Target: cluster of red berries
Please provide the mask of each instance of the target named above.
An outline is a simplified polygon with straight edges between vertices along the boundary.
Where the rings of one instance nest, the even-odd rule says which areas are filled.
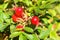
[[[18,22],[16,21],[19,20],[19,18],[22,18],[23,14],[23,8],[22,7],[19,7],[15,8],[15,14],[12,15],[12,18],[14,22]]]
[[[13,21],[16,22],[20,19],[18,18],[22,18],[23,14],[23,8],[21,7],[17,7],[13,10],[15,10],[15,12],[12,16]],[[16,28],[18,30],[22,30],[23,28],[23,26],[21,25],[17,25]]]
[[[20,19],[18,18],[21,18],[23,17],[23,8],[21,7],[16,7],[15,10],[15,14],[12,15],[12,18],[14,22],[16,22]],[[39,23],[39,18],[37,16],[33,16],[31,20],[31,24],[36,25],[40,24]],[[17,30],[22,29],[23,29],[23,26],[22,25],[18,25],[17,27],[16,25],[16,29],[19,29]]]

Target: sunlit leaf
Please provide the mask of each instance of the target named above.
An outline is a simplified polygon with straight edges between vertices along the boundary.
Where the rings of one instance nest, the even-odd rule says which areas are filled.
[[[24,30],[31,33],[33,32],[33,29],[29,27],[25,27]]]
[[[33,34],[33,38],[34,36],[33,40],[39,40],[38,35],[37,34]]]
[[[50,15],[55,16],[56,16],[56,11],[52,9],[49,9],[48,11]]]
[[[22,34],[19,35],[19,40],[27,40],[27,38]]]
[[[23,32],[23,34],[28,38],[26,39],[33,40],[33,38],[34,38],[32,34],[28,34]]]
[[[16,37],[20,35],[20,32],[13,32],[10,36],[10,38],[12,38]]]
[[[50,31],[48,30],[44,31],[42,31],[39,36],[40,39],[43,39],[49,35]]]
[[[10,32],[12,33],[16,31],[16,29],[15,25],[11,25],[10,28]]]
[[[50,38],[54,38],[52,39],[57,40],[58,39],[58,35],[55,33],[57,32],[51,31],[50,36]]]

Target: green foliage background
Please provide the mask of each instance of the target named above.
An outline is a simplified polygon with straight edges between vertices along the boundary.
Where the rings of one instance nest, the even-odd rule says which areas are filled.
[[[19,38],[19,40],[60,40],[60,36],[59,36],[60,34],[57,33],[59,31],[59,33],[60,33],[60,0],[0,0],[0,32],[4,32],[8,30],[10,32],[8,40],[10,39],[10,40],[13,40],[13,38],[19,36],[18,38]],[[11,10],[13,8],[13,5],[18,6],[18,7],[22,7],[23,6],[25,11],[26,10],[29,17],[31,17],[35,15],[38,16],[41,21],[40,22],[45,25],[37,27],[36,30],[35,30],[32,28],[33,27],[33,25],[30,25],[30,26],[26,25],[24,29],[26,32],[18,31],[16,30],[16,27],[15,27],[16,26],[16,23],[13,22],[13,20],[12,20],[11,16],[14,14],[13,10]],[[56,28],[51,27],[55,24],[56,25]],[[53,21],[51,22],[51,21]],[[8,29],[9,28],[9,29]],[[10,38],[11,38],[11,39]]]

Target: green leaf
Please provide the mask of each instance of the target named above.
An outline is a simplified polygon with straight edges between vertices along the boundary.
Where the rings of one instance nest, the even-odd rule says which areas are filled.
[[[28,0],[23,0],[24,4],[25,2],[27,6],[32,5],[32,1]]]
[[[10,11],[6,11],[5,14],[8,16],[12,16],[14,14],[12,10],[8,10]]]
[[[0,31],[3,32],[4,30],[9,24],[5,23],[6,24],[0,23]]]
[[[47,0],[51,3],[58,2],[60,2],[60,0],[51,0],[53,1],[49,0]]]
[[[4,15],[3,18],[5,20],[9,18],[9,15],[6,13],[1,14]]]
[[[37,30],[40,34],[42,29],[41,27],[37,27]]]
[[[39,38],[42,39],[43,39],[49,35],[50,31],[48,30],[44,31],[43,33],[43,31],[40,33]]]
[[[0,22],[1,24],[4,20],[3,19],[3,12],[4,11],[0,10]]]
[[[45,38],[49,35],[52,28],[52,24],[51,23],[48,27],[48,30],[42,31],[41,32],[39,36],[40,39],[44,39]]]
[[[15,25],[11,25],[10,28],[10,32],[12,33],[16,31],[16,29]]]
[[[44,39],[47,40],[55,40],[51,38],[46,38],[48,39]]]
[[[55,16],[56,16],[56,11],[53,9],[49,9],[48,11],[50,15]]]
[[[55,6],[55,9],[59,15],[60,13],[60,3],[59,5]]]
[[[58,28],[58,26],[59,24],[60,26],[60,24],[57,23],[58,25],[57,24],[56,29],[52,30],[52,28],[48,27],[51,29],[50,32],[50,38],[51,38],[55,40],[59,40],[59,38],[56,32]]]
[[[22,34],[19,35],[19,40],[27,40],[27,38]]]
[[[33,12],[32,11],[34,8],[35,7],[30,7],[28,8],[29,12]]]
[[[48,24],[48,19],[46,18],[41,19],[43,20],[45,24]]]
[[[12,19],[11,17],[10,22],[10,23],[15,24]]]
[[[25,27],[24,30],[28,32],[33,33],[33,29],[29,27]]]
[[[44,8],[49,9],[47,8],[52,8],[52,4],[47,4]]]
[[[39,40],[39,39],[36,34],[32,34],[22,33],[30,40]]]
[[[39,40],[38,35],[37,34],[33,34],[33,38],[34,36],[33,40]]]
[[[7,22],[9,25],[11,21],[10,19],[6,19],[5,22]]]
[[[13,40],[12,37],[11,40]]]
[[[19,0],[14,0],[15,3],[19,2]]]
[[[4,24],[0,23],[0,31],[2,31],[3,25]]]
[[[49,9],[52,8],[52,4],[51,3],[47,3],[46,1],[45,2],[46,2],[45,4],[43,4],[40,6],[40,9]],[[47,4],[46,3],[47,3]]]
[[[10,23],[8,17],[9,19],[9,15],[5,13],[1,10],[0,11],[0,22],[7,21],[5,22]]]
[[[55,31],[51,31],[50,35],[50,39],[51,38],[55,40],[59,39],[58,38],[58,36]]]
[[[3,5],[0,5],[0,9],[4,8],[3,7]]]
[[[56,31],[60,30],[60,23],[57,23],[56,30],[55,28]]]
[[[38,0],[37,3],[40,7],[41,1],[42,3],[42,0]]]
[[[53,24],[51,24],[48,26],[48,30],[50,30],[51,32]]]
[[[32,34],[28,34],[23,32],[23,33],[26,37],[27,39],[32,40],[34,39],[32,38],[34,38]]]
[[[24,40],[23,37],[23,35],[21,33],[19,36],[19,40]]]
[[[0,5],[0,9],[6,9],[8,5],[8,3],[2,3],[4,4]]]
[[[1,18],[0,19],[0,23],[3,23],[4,20]]]
[[[35,10],[35,14],[37,15],[41,12],[40,11],[39,7],[35,7],[34,10]]]
[[[39,30],[37,30],[39,34],[40,32],[42,31],[38,29]]]
[[[8,3],[4,3],[3,5],[3,9],[6,9],[8,5]]]
[[[5,19],[5,22],[9,24],[12,24],[10,23],[14,24],[13,20],[11,19]]]
[[[13,38],[18,36],[22,33],[18,32],[14,32],[10,34],[10,38]]]

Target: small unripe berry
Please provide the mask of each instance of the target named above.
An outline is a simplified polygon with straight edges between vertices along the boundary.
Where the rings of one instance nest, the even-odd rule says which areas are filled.
[[[21,30],[25,27],[22,25],[17,25],[16,28],[17,30]]]

